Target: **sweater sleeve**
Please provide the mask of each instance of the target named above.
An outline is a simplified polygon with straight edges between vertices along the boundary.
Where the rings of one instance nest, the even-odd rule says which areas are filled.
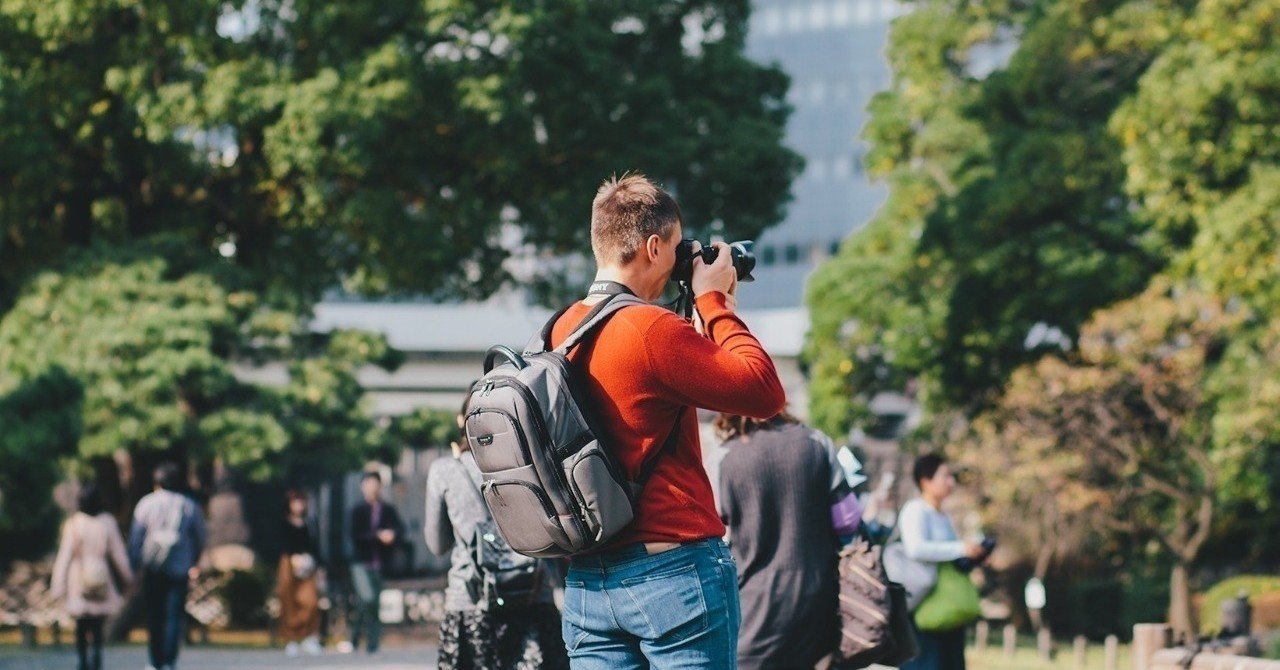
[[[426,547],[434,554],[442,556],[451,550],[454,543],[453,530],[445,500],[445,480],[442,463],[442,458],[429,470],[426,493],[424,531]]]
[[[927,512],[924,504],[918,501],[912,501],[903,507],[898,520],[904,550],[907,556],[913,560],[930,563],[940,563],[952,561],[965,555],[965,544],[961,541],[934,541],[929,539]]]
[[[696,305],[708,335],[702,336],[687,322],[672,313],[661,315],[649,327],[644,335],[645,348],[651,368],[663,389],[681,403],[711,410],[763,419],[772,417],[784,409],[786,400],[783,388],[772,360],[746,326],[727,306],[725,293],[711,292],[697,298]]]
[[[64,522],[58,550],[52,571],[51,592],[56,599],[66,596],[68,575],[76,538],[72,528],[74,517]]]

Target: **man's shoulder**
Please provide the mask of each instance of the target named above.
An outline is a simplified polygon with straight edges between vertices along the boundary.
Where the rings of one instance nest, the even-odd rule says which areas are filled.
[[[915,515],[924,516],[930,509],[921,497],[916,497],[907,501],[902,507],[900,511],[900,516],[907,515]]]
[[[144,516],[162,501],[161,491],[154,491],[143,496],[135,506],[134,511],[135,518]]]
[[[658,305],[646,304],[630,306],[620,311],[612,317],[606,327],[612,326],[611,330],[629,330],[635,336],[639,338],[645,338],[656,330],[664,330],[679,329],[687,327],[692,328],[690,324],[670,310]]]

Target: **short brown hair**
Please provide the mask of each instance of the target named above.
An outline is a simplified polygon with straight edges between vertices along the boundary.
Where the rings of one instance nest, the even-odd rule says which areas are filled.
[[[681,210],[673,197],[640,173],[627,173],[620,177],[614,176],[604,182],[598,190],[592,205],[591,228],[591,242],[597,265],[627,264],[633,260],[649,237],[655,234],[666,240],[682,220]]]
[[[714,429],[718,438],[725,442],[739,438],[744,438],[759,430],[766,430],[801,423],[798,419],[785,410],[770,418],[761,420],[743,416],[724,413],[719,414],[714,421]]]

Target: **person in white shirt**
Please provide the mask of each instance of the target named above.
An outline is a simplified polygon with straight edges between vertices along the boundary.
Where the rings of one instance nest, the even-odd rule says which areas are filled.
[[[957,489],[956,479],[943,456],[935,454],[925,454],[916,459],[913,469],[913,478],[921,492],[921,496],[906,503],[900,512],[898,523],[902,545],[907,557],[917,562],[937,564],[949,562],[965,557],[979,561],[986,553],[982,545],[959,540],[952,521],[942,510],[943,502]],[[921,653],[914,659],[900,667],[904,670],[965,670],[964,650],[965,628],[954,631],[939,633],[917,632]]]

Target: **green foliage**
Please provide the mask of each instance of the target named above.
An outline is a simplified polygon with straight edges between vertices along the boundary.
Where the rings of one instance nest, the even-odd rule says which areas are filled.
[[[426,0],[276,1],[180,0],[159,5],[126,0],[102,2],[8,0],[0,3],[0,308],[17,293],[22,281],[70,248],[140,239],[166,231],[206,256],[224,242],[236,243],[235,259],[271,297],[313,298],[338,284],[355,291],[463,297],[487,295],[509,278],[502,268],[514,232],[539,251],[586,251],[585,214],[597,183],[611,172],[640,168],[678,190],[688,225],[703,230],[720,221],[731,236],[753,236],[780,218],[800,159],[782,146],[787,79],[779,70],[750,62],[742,54],[749,4],[743,0],[554,0],[539,2]]]
[[[267,600],[271,596],[272,580],[266,571],[262,569],[253,570],[232,570],[218,589],[217,593],[228,613],[229,626],[236,629],[258,629],[268,624]]]
[[[8,389],[0,394],[0,548],[0,559],[36,558],[53,538],[59,526],[59,513],[50,493],[61,477],[63,460],[74,456],[82,427],[81,406],[84,394],[80,383],[60,367],[51,367],[41,374],[16,384],[0,372],[0,386]]]
[[[444,447],[459,440],[460,434],[455,412],[425,407],[421,407],[410,413],[394,418],[388,431],[392,439],[398,443],[410,448],[419,449],[430,447]]]
[[[1221,604],[1229,600],[1233,600],[1242,592],[1251,598],[1266,594],[1280,593],[1280,577],[1271,575],[1240,575],[1220,581],[1204,592],[1200,615],[1200,631],[1204,634],[1214,634],[1221,629]]]
[[[1120,143],[1109,134],[1108,117],[1136,87],[1140,75],[1165,41],[1178,14],[1176,7],[1152,7],[1149,3],[985,2],[962,4],[930,0],[893,24],[888,51],[895,78],[890,89],[873,100],[866,136],[872,146],[867,164],[890,184],[890,198],[877,217],[816,274],[808,294],[814,321],[805,355],[813,367],[813,415],[820,428],[838,435],[865,419],[865,406],[878,390],[915,390],[929,409],[979,408],[992,401],[1013,369],[1071,340],[1094,309],[1137,291],[1164,261],[1145,221],[1127,208]],[[972,65],[979,51],[1009,43],[1014,49],[1007,66],[987,76]],[[1062,336],[1034,341],[1029,334],[1037,330]]]
[[[297,318],[262,309],[253,293],[228,291],[208,273],[175,274],[167,261],[124,254],[125,263],[95,258],[35,278],[0,323],[0,393],[57,368],[83,386],[83,435],[69,454],[82,459],[109,457],[117,451],[160,452],[202,463],[218,459],[256,478],[317,476],[356,465],[382,448],[381,436],[361,407],[362,391],[355,379],[356,367],[367,362],[394,365],[397,357],[380,337],[341,330],[319,339],[303,330]],[[287,363],[288,381],[280,387],[255,386],[238,380],[234,362],[243,353],[248,358],[259,341]]]

